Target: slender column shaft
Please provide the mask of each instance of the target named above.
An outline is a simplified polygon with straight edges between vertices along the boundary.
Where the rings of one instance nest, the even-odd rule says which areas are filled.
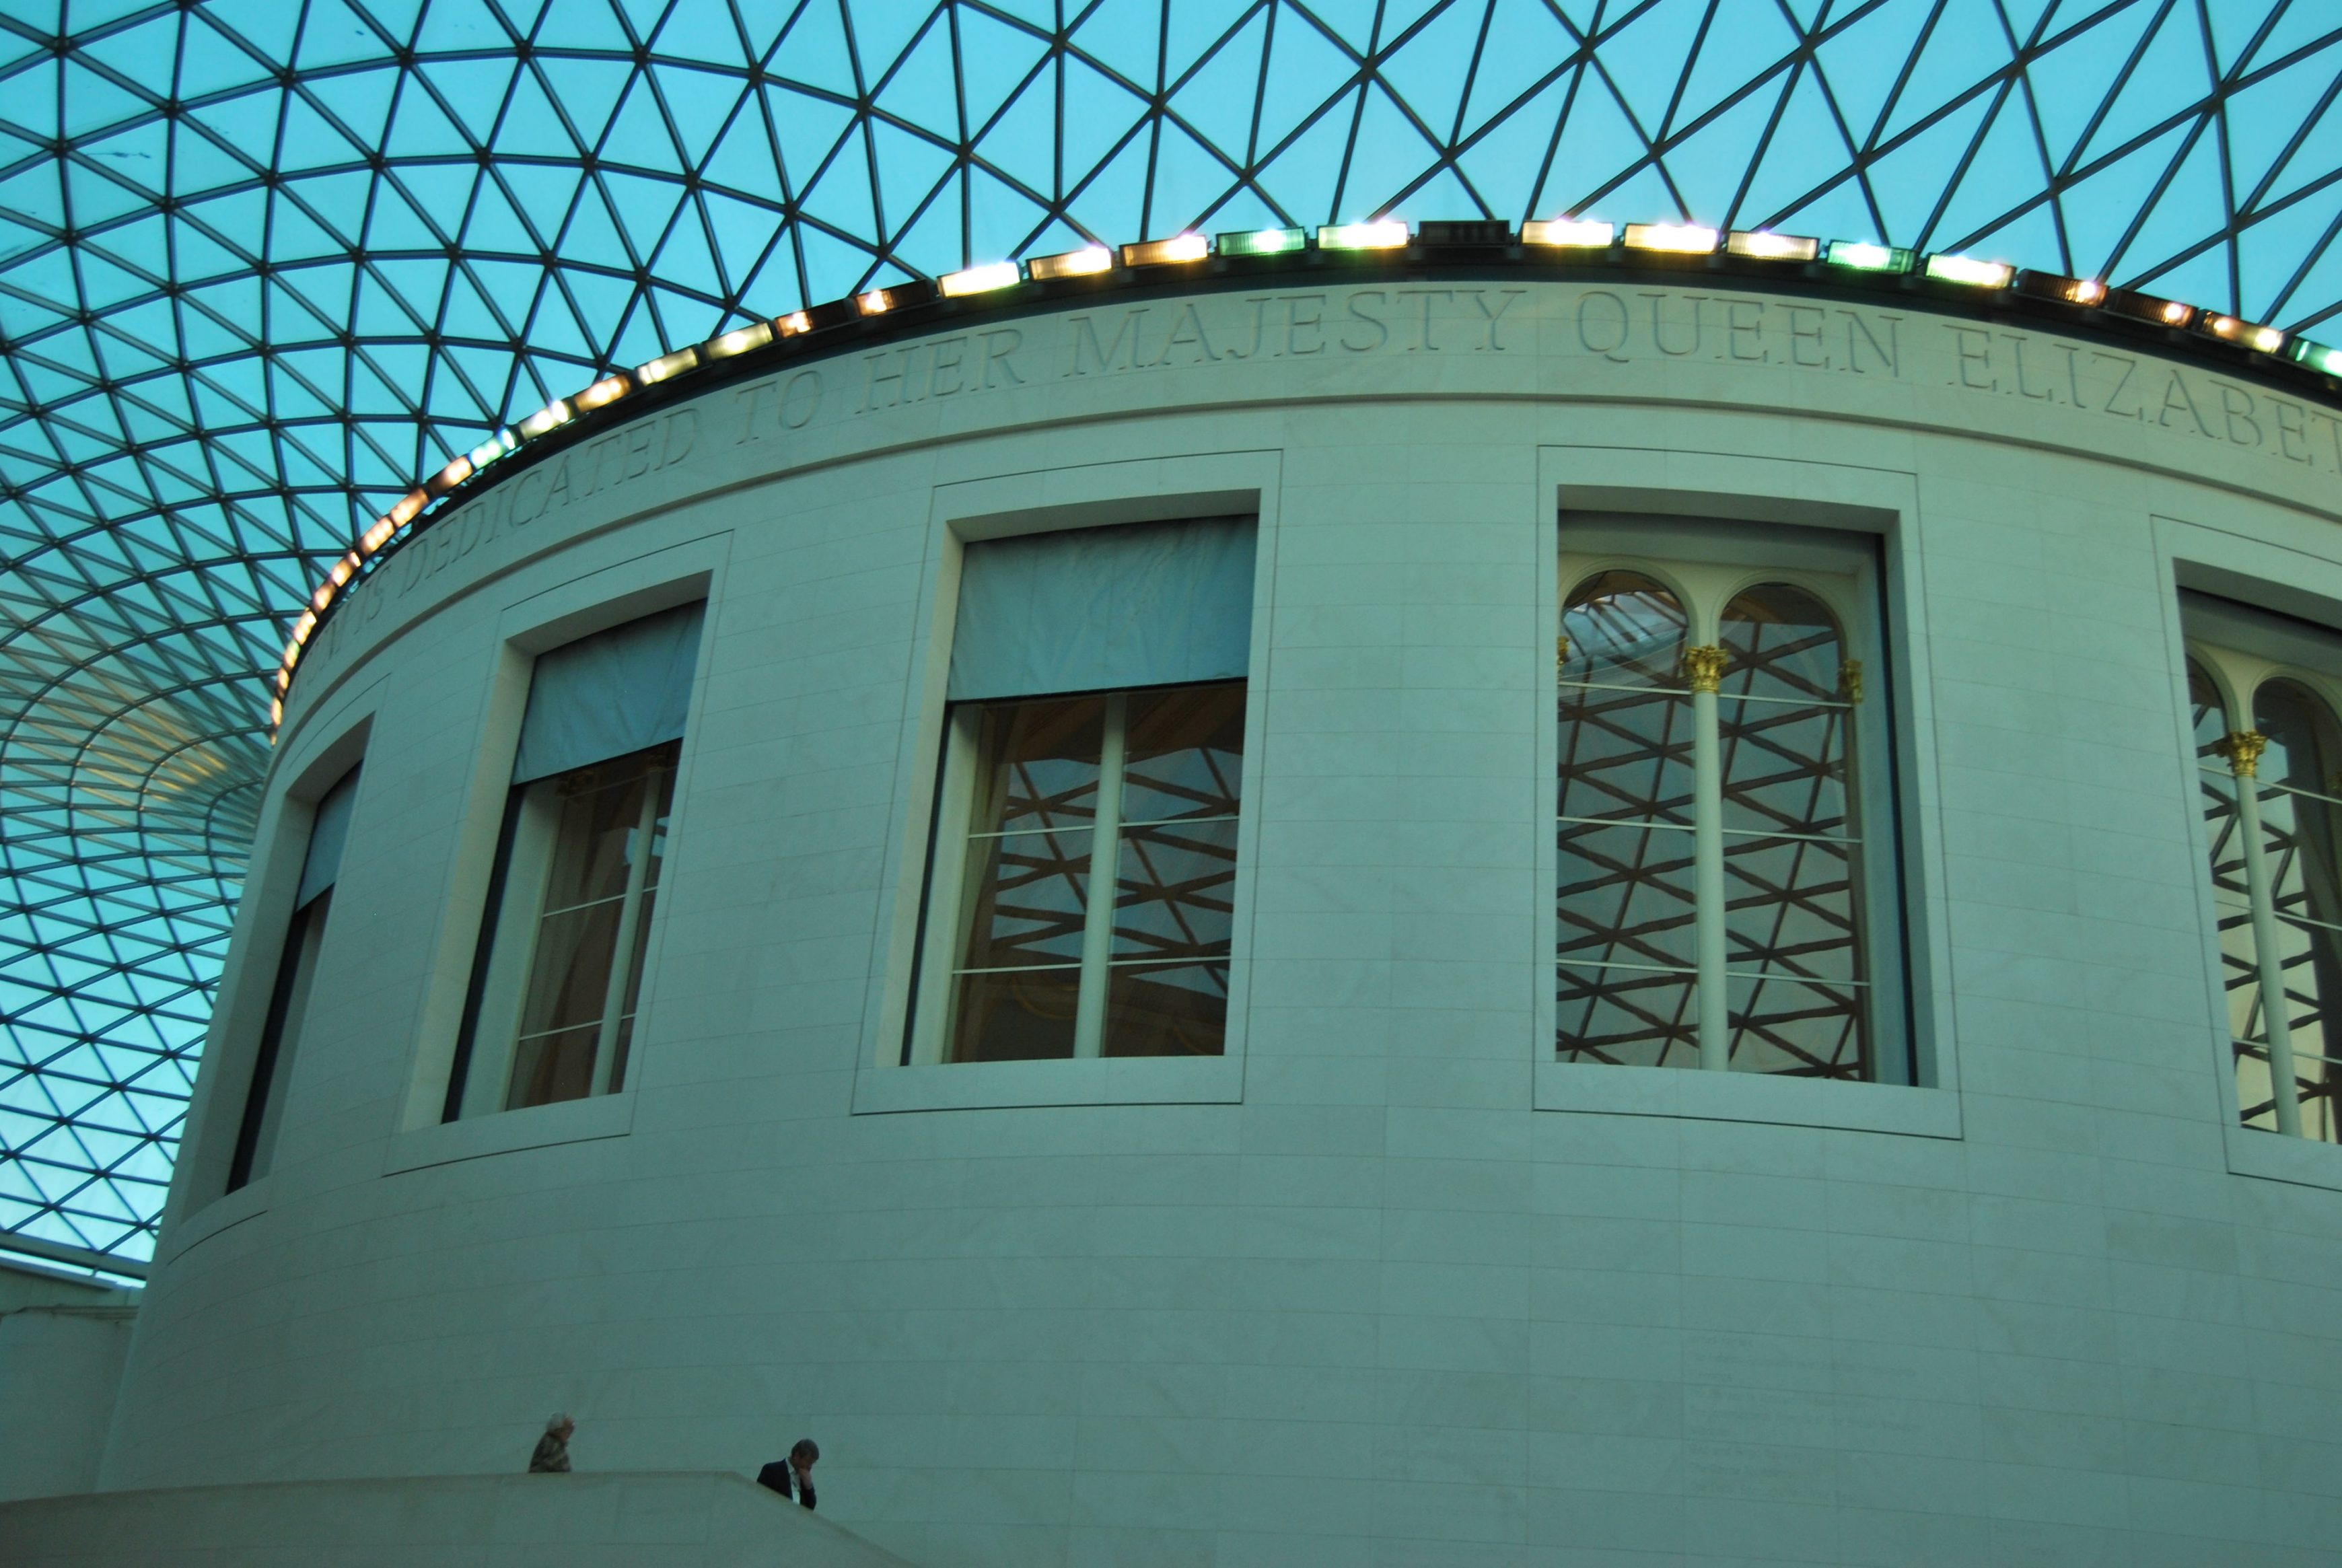
[[[631,974],[633,952],[643,914],[644,897],[659,813],[660,778],[655,771],[645,778],[644,797],[617,927],[594,1059],[595,1087],[598,1094],[612,1090],[622,1011]]]
[[[1694,799],[1696,994],[1700,1064],[1703,1070],[1724,1071],[1729,1067],[1730,1033],[1727,984],[1721,790],[1721,754],[1717,694],[1726,655],[1719,646],[1696,646],[1686,649],[1685,666],[1692,699],[1695,783]]]
[[[2301,1135],[2298,1088],[2290,1038],[2289,1005],[2285,990],[2274,894],[2265,853],[2257,793],[2257,765],[2267,737],[2250,730],[2231,734],[2223,746],[2235,774],[2238,834],[2242,836],[2263,1029],[2267,1046],[2274,1107],[2278,1132],[2288,1136]]]
[[[1118,856],[1126,731],[1126,697],[1118,694],[1107,699],[1087,888],[1075,1046],[1076,1057],[1096,1057],[1102,1054],[1118,879]]]

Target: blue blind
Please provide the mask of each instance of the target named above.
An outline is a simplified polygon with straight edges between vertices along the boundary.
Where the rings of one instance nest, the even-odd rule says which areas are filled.
[[[705,605],[696,604],[653,614],[570,643],[539,656],[536,661],[513,777],[515,784],[544,778],[676,739],[683,734]]]
[[[1248,667],[1256,531],[1253,518],[1240,517],[1120,525],[976,543],[965,551],[949,684],[952,700],[984,699],[1131,687],[1243,677]]]
[[[350,822],[359,769],[354,767],[329,790],[317,805],[294,907],[301,909],[335,883]]]

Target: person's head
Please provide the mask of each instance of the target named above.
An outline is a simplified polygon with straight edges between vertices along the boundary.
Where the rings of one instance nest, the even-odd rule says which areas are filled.
[[[801,1438],[795,1443],[790,1451],[789,1459],[793,1467],[800,1473],[809,1473],[819,1457],[818,1445],[809,1438]]]
[[[556,1413],[547,1420],[545,1430],[547,1434],[565,1441],[575,1432],[575,1423],[569,1415],[564,1413]]]

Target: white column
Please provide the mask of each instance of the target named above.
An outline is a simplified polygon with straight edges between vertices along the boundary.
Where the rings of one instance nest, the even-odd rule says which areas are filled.
[[[616,1055],[616,1044],[631,971],[633,952],[642,916],[642,907],[659,814],[661,773],[654,769],[644,777],[644,797],[629,864],[594,1059],[595,1094],[610,1093]]]
[[[2278,1132],[2288,1136],[2301,1136],[2298,1089],[2290,1039],[2289,1004],[2285,992],[2274,897],[2264,849],[2257,792],[2257,763],[2267,744],[2266,737],[2255,730],[2234,732],[2221,744],[2235,774],[2238,834],[2242,836],[2263,1028],[2267,1045],[2274,1105]]]
[[[1694,801],[1696,994],[1700,1064],[1705,1071],[1726,1071],[1729,1065],[1730,1033],[1727,984],[1718,692],[1726,657],[1721,646],[1687,646],[1683,660],[1693,708],[1695,791]]]
[[[1118,693],[1106,700],[1086,899],[1075,1044],[1076,1057],[1097,1057],[1102,1053],[1117,887],[1119,835],[1126,754],[1127,698]]]

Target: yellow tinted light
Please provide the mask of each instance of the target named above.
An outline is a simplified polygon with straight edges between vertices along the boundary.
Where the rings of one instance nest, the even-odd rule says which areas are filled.
[[[1026,265],[1030,275],[1037,281],[1099,274],[1109,270],[1113,265],[1113,253],[1102,246],[1092,246],[1080,250],[1031,259]]]
[[[958,297],[1014,287],[1023,280],[1017,263],[1006,261],[971,267],[945,275],[937,281],[941,293],[947,297]]]
[[[1719,235],[1716,229],[1697,225],[1660,224],[1629,224],[1626,228],[1624,241],[1626,248],[1676,254],[1711,254],[1716,250]]]

